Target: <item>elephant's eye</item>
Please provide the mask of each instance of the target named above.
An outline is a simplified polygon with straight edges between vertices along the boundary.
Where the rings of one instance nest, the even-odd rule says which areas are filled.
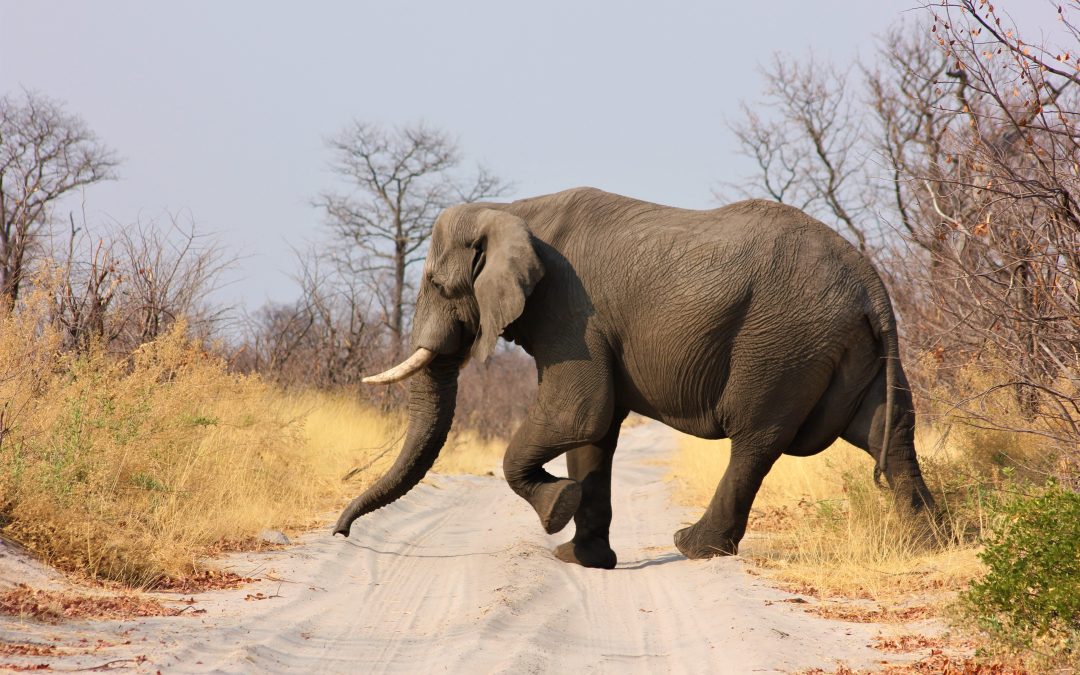
[[[485,264],[485,253],[482,247],[476,246],[472,264],[472,279],[475,281]]]
[[[443,284],[433,276],[429,276],[429,282],[439,294],[445,297],[445,293]]]

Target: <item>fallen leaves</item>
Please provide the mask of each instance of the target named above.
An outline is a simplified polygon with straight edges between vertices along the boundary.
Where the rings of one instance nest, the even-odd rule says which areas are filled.
[[[939,649],[933,649],[930,655],[914,662],[898,664],[883,663],[880,668],[869,670],[856,670],[844,664],[838,664],[835,670],[826,670],[819,668],[799,671],[799,675],[860,675],[872,673],[882,675],[1025,675],[1029,672],[1022,667],[995,661],[986,661],[971,657],[948,656]]]
[[[806,604],[810,601],[800,597],[793,597],[774,601],[772,600],[766,600],[764,603],[765,606],[771,606],[777,603]]]
[[[156,590],[175,592],[186,594],[202,592],[211,590],[234,589],[246,584],[256,582],[260,579],[245,577],[231,572],[220,570],[207,569],[182,577],[163,580],[156,585]]]
[[[0,595],[0,614],[5,614],[31,618],[48,622],[56,622],[66,619],[123,619],[136,617],[171,616],[178,614],[177,610],[164,606],[157,599],[128,595],[88,595],[71,592],[40,590],[22,584]]]
[[[284,550],[286,545],[269,542],[253,535],[244,537],[227,539],[222,539],[209,546],[206,550],[206,556],[217,556],[229,553]]]
[[[908,664],[890,664],[885,666],[879,672],[889,675],[1026,675],[1029,671],[1022,666],[1009,664],[997,661],[983,661],[971,656],[963,657],[946,655],[941,649],[933,649],[930,656]]]
[[[916,621],[932,617],[934,613],[930,607],[919,605],[901,608],[871,607],[829,603],[821,603],[806,610],[824,618],[859,623],[898,622]]]
[[[13,643],[0,641],[0,656],[53,656],[60,655],[56,647],[52,645],[37,643]]]
[[[908,653],[924,649],[940,649],[945,646],[943,639],[914,634],[905,634],[892,637],[878,636],[870,646],[878,650],[888,653]]]

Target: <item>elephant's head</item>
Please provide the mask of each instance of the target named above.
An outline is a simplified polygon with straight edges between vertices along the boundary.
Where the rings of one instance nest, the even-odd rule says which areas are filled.
[[[526,299],[542,276],[544,268],[537,256],[525,221],[508,213],[479,205],[466,205],[446,209],[436,221],[420,285],[411,337],[412,355],[402,363],[378,375],[363,379],[368,384],[387,384],[411,377],[408,408],[409,420],[404,447],[391,470],[346,507],[333,532],[347,536],[354,519],[395,501],[418,483],[434,463],[446,439],[453,418],[459,369],[470,355],[486,361],[503,330],[523,313]]]

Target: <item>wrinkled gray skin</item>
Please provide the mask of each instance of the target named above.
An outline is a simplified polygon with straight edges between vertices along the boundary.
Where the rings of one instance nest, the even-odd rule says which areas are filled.
[[[895,320],[885,288],[871,264],[838,234],[795,208],[764,201],[746,201],[709,211],[675,209],[585,188],[504,204],[473,204],[446,209],[435,225],[413,322],[412,344],[439,355],[410,382],[408,436],[392,470],[344,510],[334,531],[347,536],[355,518],[393,502],[418,483],[435,462],[453,420],[458,370],[469,355],[486,360],[500,335],[521,345],[537,361],[539,396],[507,449],[503,465],[510,488],[532,505],[547,533],[559,532],[573,517],[577,526],[573,539],[555,549],[558,558],[591,567],[612,568],[617,559],[609,544],[611,465],[621,423],[631,410],[698,437],[732,439],[731,461],[704,516],[696,523],[675,533],[675,544],[688,559],[734,554],[744,533],[751,504],[764,476],[781,455],[812,456],[841,437],[871,453],[900,503],[916,510],[933,506],[915,457],[912,402],[898,356]],[[569,478],[551,476],[542,465],[566,452]]]

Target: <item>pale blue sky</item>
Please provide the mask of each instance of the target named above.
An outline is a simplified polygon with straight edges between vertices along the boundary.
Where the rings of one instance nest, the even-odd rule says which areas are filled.
[[[812,48],[817,56],[843,63],[874,58],[874,38],[901,16],[920,17],[919,0],[695,2],[305,2],[76,2],[0,0],[0,93],[27,87],[67,102],[123,159],[119,181],[90,188],[85,197],[91,226],[107,217],[126,223],[167,210],[190,212],[202,230],[216,233],[224,244],[243,255],[221,300],[242,301],[252,310],[267,300],[293,299],[291,246],[324,236],[320,214],[308,203],[318,191],[334,185],[323,140],[354,118],[390,123],[422,120],[456,134],[467,157],[517,184],[512,197],[537,195],[583,184],[685,208],[713,206],[712,187],[747,172],[724,121],[737,115],[738,100],[757,97],[761,83],[755,67],[779,51],[798,58]],[[1038,0],[1004,3],[1013,11],[1054,18]]]

